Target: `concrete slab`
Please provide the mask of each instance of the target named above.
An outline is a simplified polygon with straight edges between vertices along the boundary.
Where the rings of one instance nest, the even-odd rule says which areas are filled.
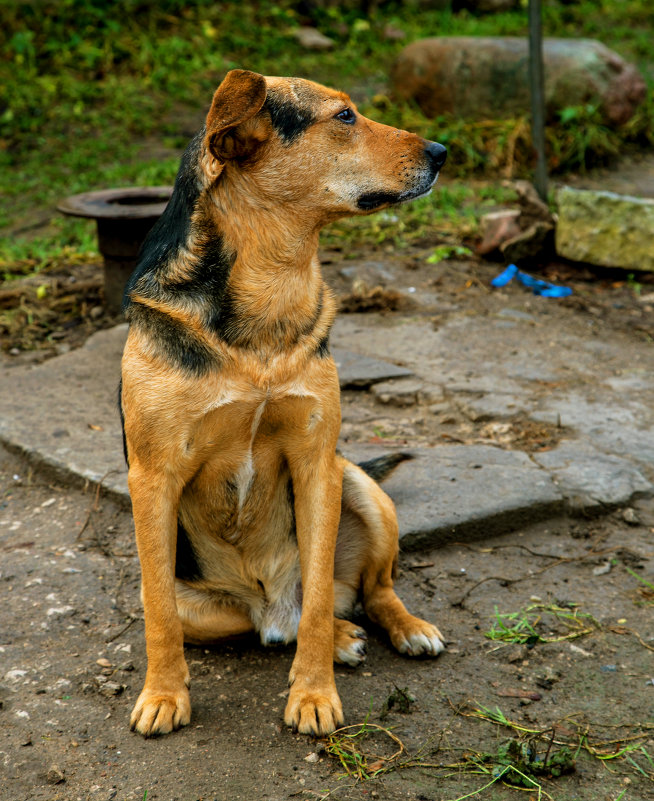
[[[31,460],[54,471],[69,480],[99,482],[118,499],[127,500],[127,485],[117,398],[121,356],[128,326],[124,324],[114,328],[96,333],[80,348],[33,367],[14,367],[5,372],[0,389],[0,439],[7,447],[22,452]]]
[[[654,486],[632,462],[618,456],[605,454],[584,441],[565,441],[552,451],[534,454],[533,459],[552,473],[553,477],[559,488],[571,505],[587,511],[609,508],[628,504],[640,495],[651,494],[654,490]]]
[[[381,382],[391,379],[408,377],[413,374],[410,370],[375,358],[351,352],[334,346],[331,351],[339,372],[340,385],[342,389],[351,388],[364,389]]]
[[[433,448],[407,448],[416,458],[399,465],[382,486],[397,506],[401,547],[405,550],[413,550],[466,538],[479,538],[551,516],[564,510],[564,496],[547,472],[534,464],[526,454],[482,445],[445,445]],[[343,450],[346,457],[358,462],[389,451],[380,446],[349,446]]]

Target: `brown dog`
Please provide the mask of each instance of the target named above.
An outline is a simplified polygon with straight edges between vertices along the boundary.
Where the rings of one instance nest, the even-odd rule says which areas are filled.
[[[198,644],[256,630],[264,643],[297,641],[285,722],[303,733],[326,734],[343,722],[341,703],[334,683],[333,660],[358,665],[364,657],[364,631],[345,619],[360,593],[368,617],[385,628],[400,653],[437,655],[443,647],[440,632],[432,625],[409,614],[392,589],[399,537],[393,504],[372,478],[385,475],[398,459],[354,465],[336,453],[340,423],[339,382],[327,343],[336,308],[332,294],[323,282],[317,258],[318,233],[325,224],[343,216],[368,212],[429,193],[445,160],[445,147],[363,118],[346,95],[300,79],[270,78],[234,69],[217,89],[205,126],[187,148],[168,207],[146,241],[139,264],[126,289],[125,308],[131,326],[123,359],[121,402],[142,585],[148,665],[145,684],[132,713],[131,726],[145,736],[166,733],[190,722],[189,673],[184,656],[183,640]]]

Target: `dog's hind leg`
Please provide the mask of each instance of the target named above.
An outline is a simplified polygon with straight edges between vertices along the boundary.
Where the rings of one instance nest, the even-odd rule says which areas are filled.
[[[344,470],[341,523],[336,550],[335,572],[336,584],[342,583],[352,588],[361,587],[365,612],[371,620],[386,629],[395,648],[402,653],[412,656],[423,655],[436,656],[444,648],[443,637],[435,626],[410,614],[394,591],[393,582],[399,548],[397,519],[393,503],[374,480],[356,465],[347,462]]]
[[[198,645],[211,643],[250,632],[254,630],[254,625],[244,606],[226,603],[223,597],[208,590],[193,587],[179,580],[176,583],[176,596],[177,608],[186,643]]]

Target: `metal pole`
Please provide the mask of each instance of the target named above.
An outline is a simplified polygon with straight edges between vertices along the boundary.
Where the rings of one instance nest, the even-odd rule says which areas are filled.
[[[535,187],[541,199],[547,202],[547,187],[548,181],[545,151],[545,119],[544,76],[542,42],[541,0],[529,0],[529,74],[532,120],[532,137],[537,159],[535,174]]]

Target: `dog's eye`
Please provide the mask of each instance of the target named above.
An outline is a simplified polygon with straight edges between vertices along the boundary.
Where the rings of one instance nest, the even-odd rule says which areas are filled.
[[[342,122],[348,124],[355,124],[356,116],[350,108],[346,108],[334,116]]]

